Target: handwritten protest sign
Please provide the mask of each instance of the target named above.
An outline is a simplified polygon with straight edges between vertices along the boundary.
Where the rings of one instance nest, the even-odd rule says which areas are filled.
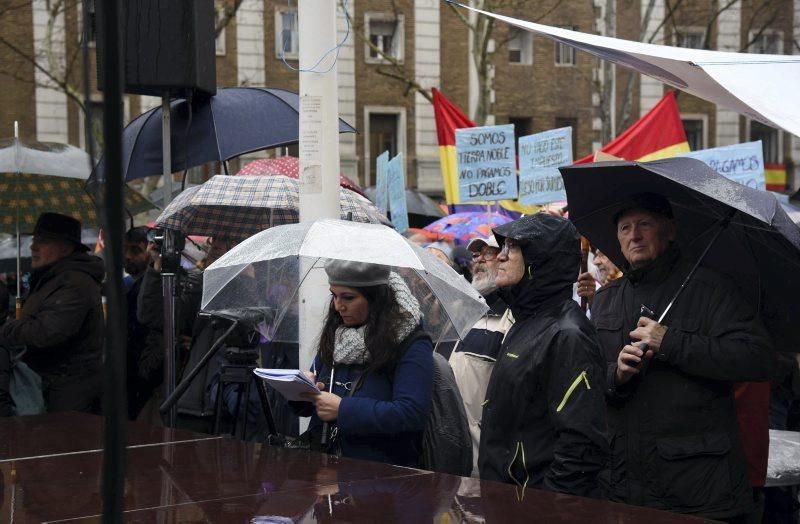
[[[520,179],[519,202],[528,205],[533,205],[565,200],[566,196],[563,180],[558,170],[559,166],[572,164],[572,127],[564,127],[519,138]]]
[[[760,140],[752,142],[696,151],[677,155],[698,159],[706,163],[719,174],[748,187],[762,190],[766,190],[762,144]]]
[[[455,130],[459,184],[459,194],[461,202],[491,201],[517,198],[517,181],[515,169],[514,124],[497,126],[476,127]]]
[[[393,224],[398,232],[403,233],[409,229],[409,224],[406,200],[403,155],[400,153],[387,163],[387,176],[389,207],[391,214],[391,219]]]
[[[388,186],[387,169],[389,161],[389,151],[385,151],[377,157],[376,164],[376,189],[375,204],[385,215],[388,210]]]

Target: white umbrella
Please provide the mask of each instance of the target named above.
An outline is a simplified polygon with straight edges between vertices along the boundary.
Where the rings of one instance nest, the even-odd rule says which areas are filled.
[[[654,78],[674,87],[762,122],[800,137],[800,56],[774,55],[726,52],[684,48],[638,42],[590,34],[539,24],[468,7],[463,7],[573,47]]]
[[[332,259],[356,261],[390,266],[404,279],[422,307],[423,326],[435,342],[462,338],[488,310],[484,300],[463,277],[442,261],[408,241],[393,229],[379,224],[369,224],[330,219],[272,227],[245,240],[208,267],[204,273],[202,309],[242,319],[257,329],[270,340],[298,341],[298,288],[311,271],[322,271],[327,260]]]

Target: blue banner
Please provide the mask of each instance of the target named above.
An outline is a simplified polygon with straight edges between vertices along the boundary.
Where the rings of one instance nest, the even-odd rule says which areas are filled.
[[[516,163],[514,141],[514,124],[506,125],[456,129],[456,144],[460,201],[464,203],[513,199],[517,197]]]
[[[409,224],[406,199],[405,187],[403,154],[400,153],[387,163],[387,179],[389,206],[392,222],[398,232],[403,233],[409,229]]]
[[[387,168],[389,161],[389,151],[385,151],[377,157],[376,164],[376,183],[375,204],[385,215],[388,211],[388,197]]]
[[[766,190],[762,142],[757,141],[702,150],[676,155],[685,157],[696,158],[706,163],[719,174],[743,185],[764,191]]]
[[[572,149],[572,127],[564,127],[519,138],[520,183],[519,194],[519,201],[526,205],[537,205],[566,200],[566,195],[563,180],[557,167],[573,164]]]

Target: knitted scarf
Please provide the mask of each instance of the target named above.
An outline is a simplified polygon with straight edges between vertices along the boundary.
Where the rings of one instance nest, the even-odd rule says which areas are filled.
[[[366,325],[358,327],[351,327],[341,326],[336,329],[333,360],[335,365],[343,364],[348,365],[353,364],[362,365],[368,363],[370,356],[365,344]],[[392,271],[389,278],[389,285],[394,293],[394,297],[402,312],[403,320],[394,333],[396,342],[400,342],[413,332],[420,321],[421,317],[420,305],[402,278]]]

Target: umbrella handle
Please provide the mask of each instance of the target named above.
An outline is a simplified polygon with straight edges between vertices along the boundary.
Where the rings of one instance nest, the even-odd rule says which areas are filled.
[[[15,319],[17,320],[21,320],[22,318],[23,310],[22,299],[18,296],[15,301]]]

